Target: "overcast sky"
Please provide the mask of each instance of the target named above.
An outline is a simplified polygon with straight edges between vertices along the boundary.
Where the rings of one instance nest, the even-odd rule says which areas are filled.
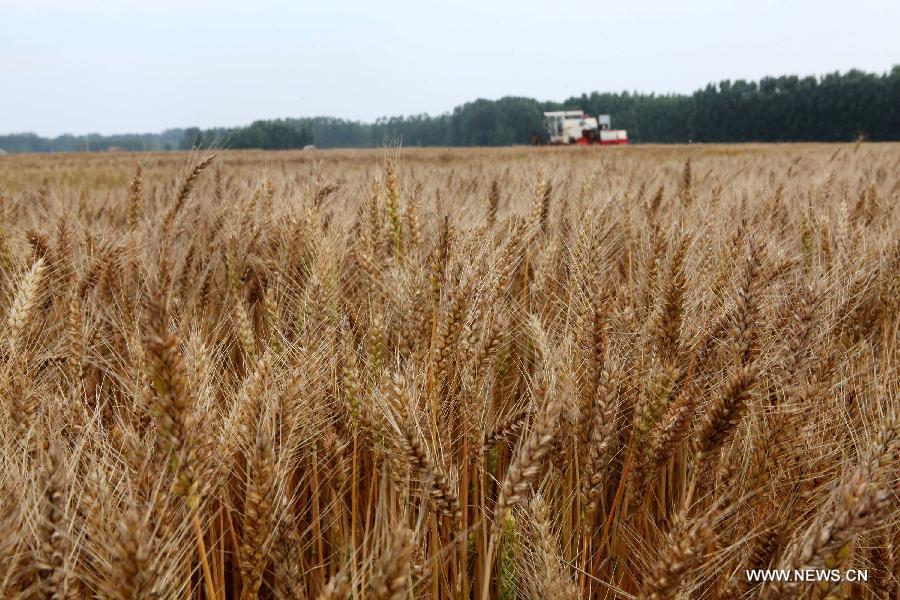
[[[712,81],[782,74],[818,74],[855,68],[884,73],[900,60],[900,0],[681,0],[626,0],[606,2],[464,0],[455,2],[368,0],[364,1],[192,0],[0,0],[0,133],[33,131],[42,135],[160,131],[168,127],[241,125],[262,118],[326,115],[365,120],[387,115],[446,112],[467,100],[515,95],[559,100],[588,91],[690,92]]]

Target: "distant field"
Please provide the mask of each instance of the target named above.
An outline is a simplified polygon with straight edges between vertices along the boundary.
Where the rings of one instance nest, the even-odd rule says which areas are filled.
[[[608,148],[397,149],[346,151],[201,153],[0,155],[0,303],[7,322],[0,354],[0,597],[227,598],[654,598],[897,598],[900,567],[900,386],[897,342],[900,315],[900,144],[643,146]],[[868,582],[749,582],[747,569],[867,569]]]
[[[491,162],[502,170],[508,168],[538,166],[543,163],[611,161],[617,167],[634,166],[642,159],[660,161],[679,172],[685,158],[731,158],[730,166],[747,168],[747,163],[737,166],[734,159],[755,157],[777,172],[777,164],[787,160],[786,170],[793,161],[802,161],[806,169],[828,168],[838,158],[864,161],[868,157],[875,156],[898,160],[900,143],[863,144],[856,152],[853,144],[766,144],[676,145],[635,145],[623,148],[595,147],[536,147],[524,146],[500,148],[405,148],[401,150],[402,165],[430,167],[435,169],[464,168],[468,162],[486,169]],[[191,154],[175,152],[145,153],[110,152],[106,153],[18,154],[0,156],[0,189],[9,194],[36,186],[45,181],[54,183],[118,187],[117,192],[124,193],[135,164],[141,163],[146,169],[145,178],[171,183],[188,165]],[[258,167],[280,170],[309,169],[309,165],[321,162],[324,169],[339,169],[348,180],[362,172],[381,167],[384,157],[397,155],[396,150],[361,150],[279,151],[222,151],[217,163],[222,170],[227,164],[230,176],[238,173],[261,176]],[[658,178],[662,175],[654,168],[653,176]]]

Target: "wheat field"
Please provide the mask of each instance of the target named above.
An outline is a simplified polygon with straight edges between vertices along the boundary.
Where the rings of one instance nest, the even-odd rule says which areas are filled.
[[[897,345],[900,322],[900,144],[642,147],[616,148],[396,149],[283,153],[103,154],[0,157],[0,296],[7,325],[0,349],[0,598],[576,599],[900,598],[900,392]],[[750,581],[748,569],[865,571],[868,581]]]

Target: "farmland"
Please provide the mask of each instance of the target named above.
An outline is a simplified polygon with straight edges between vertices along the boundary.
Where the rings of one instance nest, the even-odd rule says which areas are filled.
[[[56,598],[525,598],[897,598],[900,593],[900,390],[897,340],[900,323],[900,143],[598,147],[592,148],[400,149],[299,152],[19,155],[0,156],[0,301],[7,322],[0,350],[0,596]],[[749,581],[748,568],[867,570],[868,581]]]

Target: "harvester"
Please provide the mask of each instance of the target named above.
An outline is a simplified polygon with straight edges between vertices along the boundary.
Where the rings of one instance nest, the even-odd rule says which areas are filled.
[[[585,145],[599,144],[606,145],[619,145],[628,143],[627,131],[623,130],[617,130],[611,129],[610,115],[599,115],[593,118],[583,111],[577,110],[575,111],[555,111],[543,113],[546,134],[548,143],[556,145],[566,145],[570,144]]]

